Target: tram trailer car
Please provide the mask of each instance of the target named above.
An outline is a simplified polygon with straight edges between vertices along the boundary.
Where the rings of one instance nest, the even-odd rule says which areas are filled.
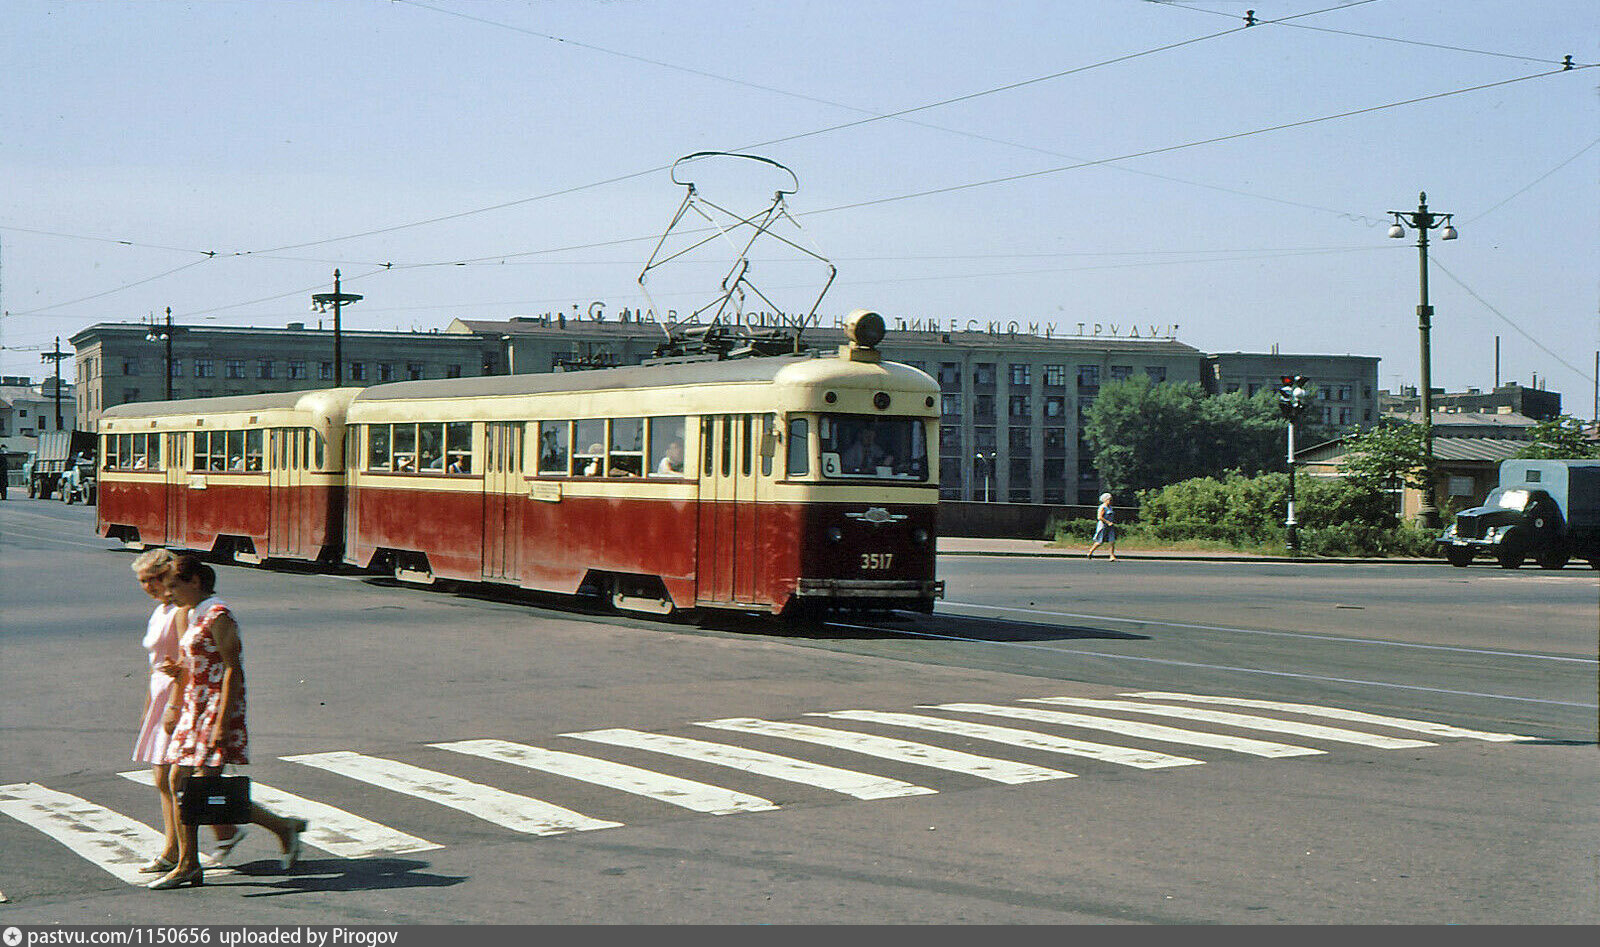
[[[250,564],[272,559],[335,562],[341,557],[344,528],[344,418],[358,388],[341,388],[253,395],[124,404],[107,409],[98,421],[100,472],[97,532],[133,547],[162,546],[216,553]]]
[[[385,384],[365,388],[351,401],[347,418],[347,562],[425,584],[438,579],[498,583],[565,594],[599,593],[619,608],[661,614],[689,608],[727,608],[789,613],[844,607],[901,608],[929,612],[944,589],[936,577],[938,383],[919,370],[881,359],[882,319],[859,310],[848,322],[852,341],[833,356],[806,354],[667,363],[585,371]]]

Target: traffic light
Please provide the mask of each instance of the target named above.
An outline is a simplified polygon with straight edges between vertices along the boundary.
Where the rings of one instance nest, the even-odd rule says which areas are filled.
[[[1292,421],[1298,419],[1308,406],[1311,399],[1311,393],[1309,387],[1309,380],[1305,375],[1281,376],[1281,385],[1278,390],[1278,402],[1282,416]]]

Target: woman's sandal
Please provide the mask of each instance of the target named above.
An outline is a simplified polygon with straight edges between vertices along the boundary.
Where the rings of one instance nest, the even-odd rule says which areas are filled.
[[[171,871],[176,866],[176,862],[170,860],[163,856],[158,856],[138,869],[139,873],[163,873]]]

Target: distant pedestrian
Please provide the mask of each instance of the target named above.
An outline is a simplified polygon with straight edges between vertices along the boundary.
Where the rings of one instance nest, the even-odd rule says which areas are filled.
[[[1087,558],[1092,559],[1096,550],[1103,544],[1108,545],[1110,552],[1109,559],[1114,562],[1117,558],[1115,550],[1116,538],[1115,514],[1112,505],[1112,493],[1102,493],[1096,517],[1097,524],[1092,545],[1088,551]]]

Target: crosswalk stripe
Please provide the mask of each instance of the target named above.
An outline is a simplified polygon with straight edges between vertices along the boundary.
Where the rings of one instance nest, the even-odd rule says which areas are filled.
[[[165,842],[163,834],[144,824],[78,797],[55,791],[34,783],[19,783],[0,786],[0,812],[34,828],[57,841],[81,857],[128,884],[144,884],[158,876],[141,874],[138,869],[161,851]],[[7,859],[14,863],[20,859]]]
[[[1195,731],[1154,724],[1044,709],[1012,707],[977,703],[953,703],[932,706],[928,709],[982,714],[1108,731],[1132,737],[1234,751],[1262,757],[1275,758],[1326,754],[1323,750],[1268,741]]]
[[[717,815],[774,810],[779,807],[769,800],[752,795],[606,760],[492,739],[481,739],[429,745],[437,748],[487,758],[643,796],[691,810]]]
[[[1072,777],[1076,775],[1051,769],[990,758],[913,742],[799,724],[768,721],[752,718],[726,718],[696,724],[705,727],[791,739],[903,762],[963,773],[1008,784]]]
[[[861,799],[877,799],[930,794],[936,794],[936,790],[885,777],[851,771],[756,750],[699,740],[620,728],[565,734],[563,736],[660,753],[835,791]]]
[[[1512,734],[1481,731],[1428,721],[1394,717],[1327,706],[1264,700],[1174,693],[1153,691],[1149,692],[1127,692],[1118,696],[1178,700],[1275,710],[1383,726],[1443,737],[1463,738],[1494,742],[1528,741],[1534,738]]]
[[[446,806],[515,831],[541,835],[619,827],[621,823],[598,820],[552,804],[396,761],[343,751],[281,757],[286,761],[302,763],[386,789]]]
[[[1070,739],[1029,731],[915,714],[852,710],[848,711],[810,713],[806,715],[902,726],[958,735],[1027,748],[1089,758],[1142,769],[1153,769],[1202,764],[1200,760],[1155,752]]]
[[[1437,745],[1426,741],[1395,738],[1333,727],[1279,720],[1265,717],[1160,704],[1146,704],[1141,702],[1061,697],[1046,698],[1025,698],[1026,702],[1126,711],[1195,720],[1250,729],[1290,733],[1314,738],[1386,749],[1414,748]]]
[[[383,855],[404,854],[438,849],[442,846],[363,818],[338,808],[277,789],[252,778],[250,786],[252,800],[280,815],[307,819],[308,827],[301,837],[306,844],[344,858],[363,858]],[[149,769],[119,773],[123,777],[148,786],[153,786],[153,778]]]

